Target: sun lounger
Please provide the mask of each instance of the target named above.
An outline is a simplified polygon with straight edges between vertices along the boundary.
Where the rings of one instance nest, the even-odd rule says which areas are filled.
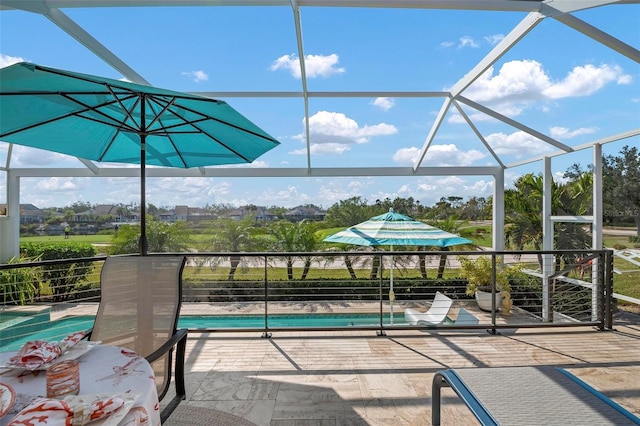
[[[482,425],[640,425],[640,419],[566,370],[553,367],[497,367],[495,368],[470,368],[445,370],[437,372],[434,377],[432,387],[432,425],[440,425],[441,386],[450,386],[464,402]]]
[[[428,311],[422,312],[409,308],[405,309],[404,313],[405,319],[410,325],[436,325],[444,323],[446,319],[453,302],[453,300],[440,292],[436,292],[436,295]]]

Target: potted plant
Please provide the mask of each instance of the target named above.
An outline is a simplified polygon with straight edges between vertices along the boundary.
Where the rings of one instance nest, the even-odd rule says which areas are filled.
[[[492,303],[491,299],[492,289],[492,263],[490,257],[484,256],[480,256],[476,260],[472,260],[465,256],[460,256],[458,259],[461,265],[462,275],[468,282],[466,290],[466,294],[475,297],[480,309],[489,312],[492,310]],[[504,300],[510,301],[510,286],[507,271],[497,268],[495,275],[496,288],[495,299],[495,306],[500,308]],[[502,306],[502,313],[506,315],[510,314],[510,306]]]

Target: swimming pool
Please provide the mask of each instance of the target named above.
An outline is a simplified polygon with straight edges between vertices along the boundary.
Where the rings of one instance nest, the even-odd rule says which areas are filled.
[[[377,326],[381,323],[379,314],[359,313],[351,314],[279,314],[269,315],[268,324],[270,328],[304,328],[366,326]],[[93,326],[94,316],[75,316],[40,324],[40,330],[33,333],[27,334],[4,345],[0,350],[4,351],[17,350],[26,342],[30,340],[41,339],[52,341],[59,340],[72,333],[81,330],[88,330]],[[180,316],[178,328],[186,328],[195,330],[209,328],[218,329],[264,328],[264,315],[221,315],[191,316]],[[394,325],[406,325],[403,313],[394,313]],[[383,324],[390,325],[390,317],[388,313],[383,316]]]
[[[269,315],[268,320],[269,327],[278,328],[293,327],[338,327],[361,326],[375,326],[380,324],[380,314],[361,313],[363,314],[279,314]],[[199,329],[206,328],[261,328],[265,326],[264,315],[231,315],[209,316],[190,316],[179,317],[179,328]],[[394,324],[401,323],[405,324],[404,313],[394,314]],[[390,320],[389,314],[384,314],[383,319],[383,324],[389,324]]]

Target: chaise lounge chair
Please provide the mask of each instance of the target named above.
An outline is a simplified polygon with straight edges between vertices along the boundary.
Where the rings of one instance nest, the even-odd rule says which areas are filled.
[[[481,425],[560,425],[564,426],[603,425],[640,425],[640,419],[566,370],[560,368],[543,366],[544,367],[509,367],[452,369],[439,371],[434,375],[432,386],[432,425],[440,425],[441,387],[448,386],[462,399]]]
[[[444,323],[446,319],[453,302],[453,300],[440,292],[436,292],[436,295],[428,311],[422,312],[409,308],[405,309],[404,314],[406,322],[412,325],[436,325]]]

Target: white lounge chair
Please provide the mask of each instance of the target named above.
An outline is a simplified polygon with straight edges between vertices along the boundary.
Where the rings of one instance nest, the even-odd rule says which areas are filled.
[[[422,312],[409,308],[405,309],[404,313],[405,319],[410,325],[436,325],[444,323],[446,319],[453,302],[453,300],[440,292],[436,292],[436,295],[430,307],[427,312]]]

